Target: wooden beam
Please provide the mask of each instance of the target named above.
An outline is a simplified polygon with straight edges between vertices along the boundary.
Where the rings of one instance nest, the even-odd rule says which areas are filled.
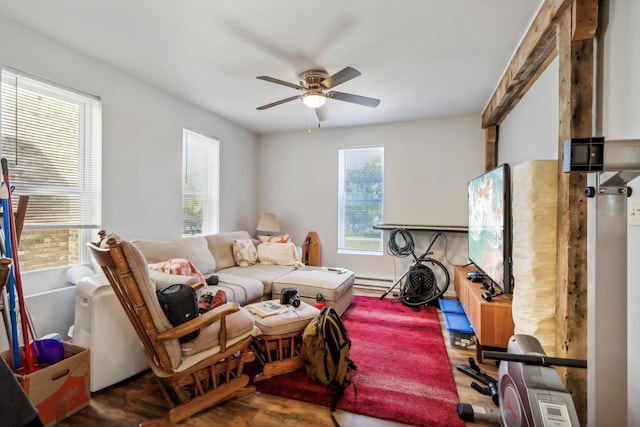
[[[559,130],[558,153],[559,164],[558,177],[557,299],[556,304],[556,352],[558,357],[587,359],[587,204],[583,192],[586,185],[586,173],[562,173],[562,165],[564,140],[575,137],[592,137],[593,73],[594,58],[593,39],[573,41],[572,18],[575,14],[569,9],[562,15],[557,27],[559,66]],[[587,413],[587,387],[586,370],[570,369],[563,368],[558,371],[568,390],[572,393],[576,409],[582,425],[586,425]]]
[[[16,239],[18,244],[20,243],[21,237],[22,232],[29,200],[30,195],[19,195],[19,201],[17,209],[15,213],[15,217]]]
[[[581,40],[586,40],[593,39],[598,25],[598,16],[599,0],[573,0],[574,4],[572,8],[572,38],[574,41]]]
[[[498,148],[498,141],[499,127],[494,125],[485,128],[485,171],[489,171],[497,166]]]
[[[26,195],[20,195],[17,208],[14,213],[15,226],[16,230],[16,240],[19,245],[23,228],[27,209],[30,196]],[[0,222],[3,218],[3,213],[0,213]]]
[[[539,11],[515,53],[482,114],[482,127],[485,128],[492,125],[499,125],[518,102],[528,89],[544,70],[550,61],[549,57],[555,56],[556,38],[555,24],[558,18],[571,4],[573,0],[546,0]]]

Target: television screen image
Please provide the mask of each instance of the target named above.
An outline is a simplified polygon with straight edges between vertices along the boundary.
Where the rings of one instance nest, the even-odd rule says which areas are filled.
[[[510,169],[508,164],[504,164],[470,181],[468,187],[468,253],[469,259],[496,285],[505,293],[511,293],[511,242],[510,227],[511,223],[510,206]]]

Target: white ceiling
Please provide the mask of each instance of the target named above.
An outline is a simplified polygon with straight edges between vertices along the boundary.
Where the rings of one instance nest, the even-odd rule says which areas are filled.
[[[543,0],[328,0],[313,2],[305,0],[19,0],[0,0],[0,15],[34,30],[213,112],[259,134],[302,129],[317,125],[315,116],[298,100],[260,111],[256,107],[301,93],[294,89],[256,79],[260,74],[298,84],[298,74],[311,68],[324,68],[330,75],[348,66],[356,67],[363,75],[334,88],[339,91],[381,99],[376,109],[328,99],[329,118],[321,126],[328,127],[381,123],[481,113],[518,44]]]

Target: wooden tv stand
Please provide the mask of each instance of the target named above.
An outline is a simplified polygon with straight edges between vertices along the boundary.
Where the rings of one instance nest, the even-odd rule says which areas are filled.
[[[465,266],[454,266],[454,287],[459,300],[473,327],[476,337],[476,357],[478,362],[482,362],[482,347],[490,347],[505,348],[509,340],[514,333],[514,326],[512,314],[512,295],[501,295],[493,298],[490,303],[481,296],[486,290],[482,288],[482,282],[473,282],[466,277],[468,272],[477,271],[475,265]]]

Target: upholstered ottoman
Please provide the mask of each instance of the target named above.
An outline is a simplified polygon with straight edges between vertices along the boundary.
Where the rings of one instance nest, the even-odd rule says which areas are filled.
[[[301,299],[310,304],[314,304],[316,299],[317,294],[321,294],[328,306],[333,307],[341,316],[351,304],[353,296],[353,285],[355,277],[354,273],[348,270],[339,270],[343,272],[330,271],[325,268],[306,267],[286,274],[273,281],[272,288],[272,298],[279,300],[282,288],[296,288]]]
[[[272,302],[278,304],[280,299],[247,305],[247,309],[254,314],[256,325],[263,333],[255,338],[252,346],[257,358],[263,366],[263,371],[254,377],[254,381],[260,381],[278,375],[294,371],[303,367],[304,363],[302,356],[302,335],[305,328],[310,321],[320,313],[318,309],[302,301],[299,307],[287,306],[287,310],[281,313],[269,315],[264,317],[257,314],[253,307],[263,305]]]

